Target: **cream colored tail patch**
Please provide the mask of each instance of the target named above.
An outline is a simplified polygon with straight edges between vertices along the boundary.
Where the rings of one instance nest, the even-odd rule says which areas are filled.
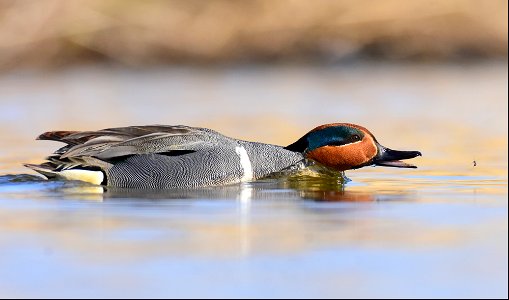
[[[56,173],[56,176],[63,179],[68,180],[77,180],[87,182],[94,184],[99,185],[103,182],[104,178],[104,176],[103,172],[99,171],[73,169],[71,170],[65,170]]]

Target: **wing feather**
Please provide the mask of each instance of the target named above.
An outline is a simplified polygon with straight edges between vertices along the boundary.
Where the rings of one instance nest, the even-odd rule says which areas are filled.
[[[191,150],[195,151],[208,148],[213,145],[212,141],[223,135],[209,129],[184,126],[153,125],[149,126],[136,126],[104,129],[99,131],[67,132],[63,134],[60,132],[46,132],[39,137],[51,137],[51,140],[57,140],[69,145],[59,149],[54,154],[58,154],[60,159],[86,156],[95,157],[104,160],[127,155],[168,152],[178,150]]]

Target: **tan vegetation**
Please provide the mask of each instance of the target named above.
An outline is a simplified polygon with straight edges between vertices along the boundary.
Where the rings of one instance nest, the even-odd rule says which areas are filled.
[[[507,0],[449,0],[445,1],[421,0],[355,0],[335,1],[329,0],[307,1],[268,0],[250,1],[193,1],[62,0],[0,1],[0,68],[23,66],[55,66],[86,61],[110,60],[130,65],[146,65],[164,63],[189,63],[240,62],[285,60],[305,60],[334,61],[362,56],[396,59],[444,59],[470,57],[507,57]]]

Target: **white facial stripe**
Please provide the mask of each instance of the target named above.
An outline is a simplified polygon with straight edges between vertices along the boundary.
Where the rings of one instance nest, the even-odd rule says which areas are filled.
[[[253,175],[252,166],[250,159],[247,152],[244,147],[239,145],[235,149],[236,152],[239,156],[241,166],[243,170],[243,175],[241,179],[241,182],[249,181],[253,179]]]
[[[373,157],[377,155],[378,151],[378,147],[373,137],[369,136],[369,139],[373,146],[375,150],[375,155],[374,153]]]

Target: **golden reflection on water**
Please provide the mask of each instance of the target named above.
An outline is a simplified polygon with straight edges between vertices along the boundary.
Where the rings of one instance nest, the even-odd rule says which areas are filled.
[[[329,211],[301,205],[277,204],[271,203],[272,209],[285,210],[285,213],[263,215],[263,210],[257,209],[254,214],[250,214],[250,205],[239,201],[240,214],[231,209],[207,216],[203,211],[194,211],[181,202],[168,216],[163,212],[138,216],[132,213],[126,214],[111,214],[98,209],[66,212],[60,211],[23,210],[23,217],[8,211],[1,211],[2,231],[7,230],[8,235],[4,242],[14,241],[8,236],[19,236],[29,240],[41,236],[45,237],[44,245],[49,248],[76,253],[84,260],[106,259],[111,260],[129,260],[171,255],[228,257],[267,253],[300,253],[324,247],[351,246],[413,248],[458,246],[496,228],[503,229],[504,220],[495,220],[482,224],[469,224],[465,226],[448,225],[439,225],[429,226],[426,222],[413,221],[407,218],[395,219],[379,217],[362,218],[363,213],[377,208],[373,206],[336,208]],[[239,215],[236,223],[232,215]]]

